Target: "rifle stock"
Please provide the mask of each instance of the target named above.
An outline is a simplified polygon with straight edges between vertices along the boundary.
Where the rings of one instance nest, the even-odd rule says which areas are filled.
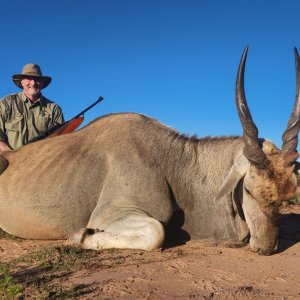
[[[74,118],[64,123],[52,133],[48,136],[51,137],[52,137],[60,135],[69,133],[73,131],[79,127],[82,123],[84,121],[84,117],[80,116],[81,117]]]
[[[84,119],[84,113],[91,109],[94,106],[104,99],[104,98],[100,96],[97,101],[96,101],[89,106],[70,120],[63,123],[64,124],[59,124],[55,125],[50,128],[45,132],[34,138],[30,140],[27,144],[31,143],[47,138],[69,133],[73,131],[79,127],[82,123]]]

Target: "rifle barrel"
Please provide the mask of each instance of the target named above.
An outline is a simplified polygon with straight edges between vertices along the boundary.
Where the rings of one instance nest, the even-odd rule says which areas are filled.
[[[87,111],[100,102],[104,99],[101,95],[98,99],[99,100],[97,100],[88,107],[71,119],[75,119],[79,117],[85,113]]]

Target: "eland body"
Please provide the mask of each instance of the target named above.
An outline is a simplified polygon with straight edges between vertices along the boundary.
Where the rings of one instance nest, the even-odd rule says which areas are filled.
[[[117,248],[133,248],[151,250],[161,247],[168,233],[181,229],[192,238],[233,246],[243,245],[249,241],[253,251],[267,255],[273,253],[277,246],[279,208],[282,202],[294,196],[296,189],[296,178],[293,172],[296,158],[297,137],[299,129],[299,56],[295,49],[297,76],[297,95],[294,109],[283,137],[283,146],[281,150],[272,143],[259,139],[244,94],[244,70],[247,52],[246,48],[241,61],[236,82],[236,102],[244,133],[243,137],[206,138],[202,139],[190,138],[180,134],[155,120],[139,114],[129,113],[107,115],[98,119],[79,131],[27,145],[17,150],[4,152],[0,158],[0,227],[9,233],[26,239],[64,239],[90,249]]]

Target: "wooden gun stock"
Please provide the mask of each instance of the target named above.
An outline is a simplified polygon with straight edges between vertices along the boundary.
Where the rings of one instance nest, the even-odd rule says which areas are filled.
[[[82,116],[80,117],[75,118],[77,119],[72,119],[64,123],[56,130],[47,137],[52,137],[60,135],[65,134],[72,132],[78,128],[82,123],[84,121],[84,117]]]

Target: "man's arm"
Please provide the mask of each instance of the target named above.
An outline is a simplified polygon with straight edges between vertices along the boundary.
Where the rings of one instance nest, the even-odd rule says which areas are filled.
[[[61,107],[56,104],[53,110],[52,125],[55,124],[62,124],[66,121],[64,121],[64,117]]]

